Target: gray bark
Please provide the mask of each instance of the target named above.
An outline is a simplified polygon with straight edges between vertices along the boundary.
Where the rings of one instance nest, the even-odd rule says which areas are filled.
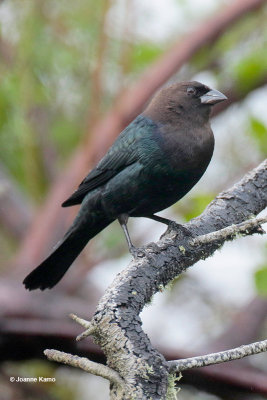
[[[264,233],[261,226],[267,219],[254,217],[267,206],[267,159],[238,183],[228,190],[223,192],[214,199],[200,216],[183,225],[171,224],[157,243],[152,243],[141,249],[129,266],[117,276],[100,301],[92,320],[89,322],[73,315],[70,316],[87,330],[76,338],[80,340],[91,335],[96,343],[100,345],[107,358],[107,365],[103,366],[73,355],[53,350],[46,350],[45,354],[49,359],[81,368],[91,373],[102,376],[110,381],[110,395],[113,400],[136,400],[176,399],[175,373],[181,370],[240,358],[267,350],[267,340],[219,353],[177,361],[167,362],[161,354],[152,346],[148,337],[142,330],[142,323],[139,315],[145,304],[149,302],[152,296],[185,270],[200,260],[210,256],[227,241],[240,236],[250,235],[254,233]]]
[[[267,159],[259,167],[250,172],[238,183],[228,190],[220,193],[209,205],[201,215],[183,226],[170,226],[157,243],[152,243],[145,247],[123,272],[119,273],[100,301],[91,323],[90,333],[93,337],[96,343],[100,345],[107,358],[107,365],[119,373],[125,384],[123,392],[116,384],[111,385],[111,399],[163,399],[167,396],[169,377],[169,366],[161,354],[152,346],[148,337],[142,330],[142,323],[139,315],[145,304],[149,302],[152,296],[189,267],[201,259],[205,259],[211,255],[227,240],[234,238],[226,236],[212,242],[195,245],[193,239],[199,236],[220,230],[232,224],[238,224],[256,215],[267,206]],[[262,233],[262,228],[254,227],[245,234]],[[169,398],[173,397],[169,390]]]

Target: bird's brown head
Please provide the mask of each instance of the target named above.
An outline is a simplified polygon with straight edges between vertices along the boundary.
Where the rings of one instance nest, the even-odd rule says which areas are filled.
[[[187,118],[206,121],[208,120],[212,106],[227,99],[227,97],[219,91],[211,89],[207,86],[196,81],[190,82],[181,82],[162,89],[155,95],[148,106],[142,114],[157,122],[166,123],[174,123],[181,118]]]

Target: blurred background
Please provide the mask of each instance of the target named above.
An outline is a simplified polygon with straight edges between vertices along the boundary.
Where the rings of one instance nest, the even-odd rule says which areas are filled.
[[[100,297],[119,271],[126,267],[131,258],[122,232],[117,221],[91,241],[60,284],[48,292],[25,292],[22,279],[46,256],[68,227],[79,208],[61,209],[61,205],[100,158],[118,134],[144,107],[150,96],[162,85],[183,80],[198,80],[225,93],[230,98],[215,109],[212,124],[216,142],[214,157],[205,175],[193,190],[181,201],[159,215],[185,222],[198,215],[217,194],[237,182],[245,173],[259,164],[267,156],[267,3],[262,0],[124,0],[77,0],[73,2],[62,0],[1,0],[0,5],[0,292],[0,399],[108,400],[108,385],[106,381],[77,370],[47,362],[42,352],[47,347],[83,355],[100,362],[104,360],[100,350],[88,339],[76,345],[74,338],[82,330],[67,318],[71,311],[89,320]],[[226,245],[212,257],[193,266],[162,293],[157,294],[142,313],[143,326],[155,346],[170,359],[226,349],[267,337],[267,250],[265,237],[254,236],[240,239]],[[257,399],[267,398],[267,359],[265,354],[225,365],[185,373],[180,383],[179,400]],[[166,227],[151,220],[139,219],[130,220],[129,227],[133,241],[138,246],[157,240]],[[56,383],[10,383],[10,377],[56,377]]]

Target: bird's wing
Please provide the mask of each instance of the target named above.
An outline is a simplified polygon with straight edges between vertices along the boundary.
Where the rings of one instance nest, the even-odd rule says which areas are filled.
[[[78,188],[61,206],[65,207],[81,203],[86,194],[92,190],[102,185],[126,167],[132,164],[138,160],[138,141],[142,138],[146,124],[143,124],[139,116],[122,132],[106,154],[97,165],[86,177],[81,183]]]

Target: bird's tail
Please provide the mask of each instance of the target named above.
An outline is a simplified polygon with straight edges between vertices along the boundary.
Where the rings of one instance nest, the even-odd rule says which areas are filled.
[[[105,215],[101,208],[99,198],[96,194],[93,198],[85,199],[77,216],[72,225],[63,238],[58,244],[50,256],[46,259],[25,278],[23,282],[26,288],[30,290],[39,289],[43,290],[55,286],[60,280],[91,238],[101,231],[113,221]]]

